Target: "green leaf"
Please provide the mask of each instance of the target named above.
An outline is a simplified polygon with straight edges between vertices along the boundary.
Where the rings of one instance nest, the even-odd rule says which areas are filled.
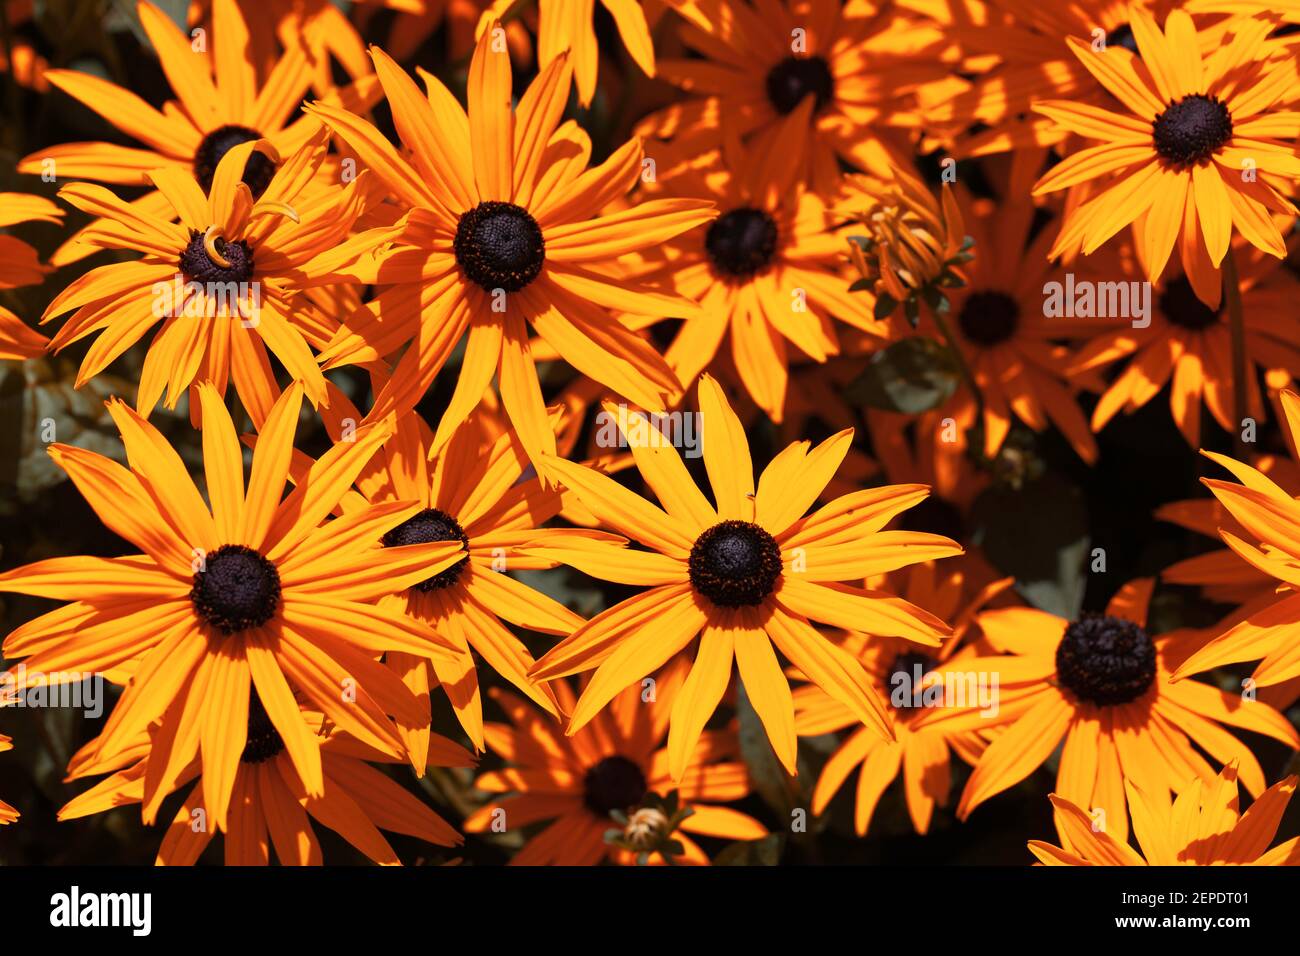
[[[1054,472],[1048,472],[1018,489],[997,484],[983,492],[972,505],[973,540],[1001,573],[1016,576],[1019,593],[1036,608],[1070,619],[1077,617],[1083,602],[1090,542],[1086,507],[1079,489]]]
[[[894,312],[898,305],[898,301],[888,294],[883,292],[878,296],[874,309],[874,318],[879,321],[887,318]]]
[[[923,337],[913,337],[899,341],[874,354],[861,374],[845,390],[846,397],[857,404],[905,414],[916,414],[938,407],[951,396],[960,383],[960,371],[948,349],[934,340]]]

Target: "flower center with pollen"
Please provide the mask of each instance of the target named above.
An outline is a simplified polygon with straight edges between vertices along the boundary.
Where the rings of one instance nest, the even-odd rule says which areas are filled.
[[[958,318],[960,327],[964,335],[969,341],[985,347],[995,346],[1011,338],[1017,329],[1021,308],[1015,299],[1000,291],[985,290],[975,292],[968,296]]]
[[[695,590],[717,605],[724,607],[757,606],[771,593],[782,571],[780,549],[774,538],[764,529],[753,523],[737,520],[727,520],[704,531],[695,542],[689,555],[688,568],[689,579]]]
[[[545,243],[541,229],[530,213],[521,207],[509,202],[487,201],[460,215],[453,244],[455,259],[467,277],[485,290],[502,289],[510,293],[524,288],[537,277],[545,259]]]
[[[729,210],[709,225],[705,238],[705,249],[716,271],[724,278],[748,278],[768,266],[774,257],[778,239],[776,222],[768,213],[748,207]]]
[[[226,635],[263,625],[272,618],[278,608],[281,594],[280,578],[276,566],[254,549],[241,545],[224,545],[205,555],[202,568],[195,573],[190,597],[196,612],[201,620]]]
[[[603,758],[588,770],[584,779],[584,803],[596,816],[607,817],[612,810],[626,811],[640,803],[646,794],[647,784],[645,776],[639,765],[626,757],[616,755]]]
[[[221,160],[230,149],[247,142],[254,142],[264,137],[252,128],[236,125],[225,125],[211,132],[204,137],[195,153],[193,168],[195,177],[205,193],[210,192],[215,173]],[[261,197],[277,170],[270,158],[258,150],[253,150],[246,163],[242,180],[249,188],[254,198]]]
[[[825,59],[819,56],[799,57],[791,56],[781,61],[768,72],[765,85],[768,98],[775,111],[783,116],[789,114],[811,93],[815,98],[814,112],[820,111],[830,102],[834,89],[834,79],[829,66]]]
[[[1153,122],[1153,139],[1156,152],[1171,165],[1181,168],[1197,165],[1206,161],[1233,137],[1233,123],[1227,106],[1215,96],[1200,94],[1192,94],[1172,102]]]
[[[1219,310],[1212,309],[1200,300],[1190,283],[1185,276],[1180,276],[1167,283],[1158,300],[1159,310],[1169,321],[1181,327],[1194,331],[1198,331],[1214,325],[1220,321],[1222,306]]]
[[[456,519],[441,510],[429,508],[418,513],[384,534],[381,539],[384,546],[391,547],[438,542],[458,541],[468,547],[468,537]],[[468,558],[467,554],[452,565],[433,576],[414,585],[415,589],[424,592],[439,590],[455,584],[462,573]]]
[[[1068,626],[1056,654],[1056,671],[1060,682],[1080,699],[1098,705],[1119,705],[1135,700],[1150,688],[1156,677],[1156,653],[1153,643],[1142,627],[1132,621],[1107,615],[1084,615]]]
[[[219,237],[210,242],[211,247],[227,264],[223,265],[212,256],[206,235],[192,229],[188,246],[180,253],[179,268],[186,280],[206,285],[212,283],[246,283],[253,277],[254,263],[252,250],[244,240],[228,241]]]
[[[283,740],[271,721],[257,692],[254,688],[250,694],[246,743],[240,759],[244,764],[258,764],[276,756],[284,750]]]

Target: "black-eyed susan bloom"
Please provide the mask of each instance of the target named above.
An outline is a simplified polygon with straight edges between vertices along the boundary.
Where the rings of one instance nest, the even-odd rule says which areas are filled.
[[[323,347],[338,327],[337,320],[289,286],[309,275],[308,264],[319,255],[326,255],[325,270],[362,209],[369,177],[362,175],[344,187],[308,192],[303,189],[326,158],[327,134],[320,129],[273,173],[258,200],[240,175],[252,158],[273,147],[261,140],[232,147],[219,164],[207,193],[189,172],[172,166],[148,173],[170,210],[156,216],[125,202],[104,187],[85,182],[64,186],[59,195],[77,207],[102,218],[83,233],[83,243],[100,248],[140,252],[141,259],[95,267],[69,284],[47,306],[45,320],[76,310],[50,342],[55,351],[96,333],[75,383],[80,388],[160,322],[141,371],[136,408],[147,416],[166,390],[164,405],[171,408],[189,391],[192,417],[200,407],[192,394],[197,382],[210,381],[223,395],[230,379],[255,424],[264,421],[280,392],[267,352],[279,360],[315,406],[326,400],[325,382],[308,343]]]
[[[1235,765],[1229,764],[1213,780],[1196,779],[1171,802],[1168,792],[1149,793],[1130,781],[1124,783],[1140,852],[1105,828],[1089,810],[1053,793],[1050,797],[1061,847],[1038,840],[1028,842],[1029,851],[1045,866],[1137,866],[1300,865],[1300,838],[1291,839],[1269,849],[1297,785],[1297,776],[1286,777],[1259,796],[1243,815],[1239,810],[1238,775]]]
[[[685,45],[700,56],[658,61],[659,75],[688,93],[686,99],[646,118],[637,128],[643,135],[672,141],[670,153],[677,158],[692,157],[734,137],[743,140],[756,161],[775,169],[786,169],[828,199],[838,190],[843,162],[851,168],[881,174],[908,161],[911,133],[919,124],[912,93],[924,82],[936,80],[947,72],[939,63],[911,48],[912,23],[907,18],[884,16],[874,4],[832,0],[756,2],[749,0],[671,0],[671,6],[685,21],[679,32]]]
[[[1163,32],[1141,4],[1129,5],[1129,22],[1141,61],[1096,50],[1078,38],[1066,39],[1076,57],[1129,112],[1123,113],[1069,100],[1041,102],[1034,108],[1068,131],[1099,143],[1072,153],[1042,177],[1033,191],[1040,195],[1092,181],[1098,193],[1071,212],[1050,254],[1080,251],[1089,255],[1125,226],[1136,222],[1135,239],[1149,281],[1160,278],[1176,243],[1185,273],[1202,301],[1217,307],[1222,289],[1218,270],[1229,248],[1234,229],[1260,250],[1282,259],[1286,254],[1282,233],[1272,214],[1294,215],[1294,209],[1284,195],[1300,177],[1300,161],[1293,144],[1300,131],[1300,115],[1277,107],[1295,83],[1295,63],[1274,61],[1266,42],[1273,25],[1264,18],[1238,18],[1231,40],[1203,58],[1192,17],[1180,9],[1168,14]]]
[[[1262,472],[1247,464],[1218,454],[1202,452],[1229,471],[1240,484],[1216,479],[1202,480],[1244,532],[1244,538],[1222,527],[1219,532],[1227,546],[1251,565],[1268,575],[1276,586],[1277,598],[1233,625],[1183,662],[1174,675],[1177,679],[1229,663],[1260,660],[1251,678],[1257,686],[1270,686],[1300,676],[1300,540],[1300,502]],[[1300,440],[1300,395],[1290,390],[1282,392],[1282,403],[1292,441]]]
[[[866,836],[878,802],[888,787],[901,773],[906,807],[915,832],[927,833],[935,808],[946,804],[949,798],[951,753],[974,765],[988,744],[979,731],[946,732],[942,727],[914,731],[912,725],[925,703],[927,673],[942,662],[958,668],[962,659],[974,657],[974,649],[966,645],[976,616],[986,603],[1007,591],[1014,579],[1002,579],[980,589],[970,589],[962,571],[943,573],[943,566],[929,561],[898,572],[901,594],[945,620],[953,620],[953,636],[931,655],[898,638],[875,638],[859,633],[846,633],[838,645],[856,657],[889,705],[887,712],[894,739],[884,739],[874,728],[861,726],[851,711],[813,684],[795,689],[796,731],[803,737],[850,730],[823,768],[813,789],[811,812],[820,815],[856,769],[858,773],[854,804],[854,828],[858,836]]]
[[[1300,735],[1284,716],[1266,704],[1196,681],[1171,682],[1166,657],[1175,652],[1175,634],[1152,637],[1145,628],[1154,580],[1141,578],[1121,587],[1102,614],[1085,614],[1073,621],[1030,608],[1007,608],[983,612],[977,619],[985,641],[1009,655],[962,659],[959,670],[997,676],[999,691],[995,713],[983,713],[978,704],[929,710],[919,717],[918,726],[976,730],[1002,725],[1007,728],[987,747],[967,782],[956,813],[963,820],[982,803],[1027,778],[1063,743],[1055,788],[1061,798],[1103,813],[1108,832],[1121,841],[1128,835],[1126,780],[1152,795],[1182,792],[1198,778],[1209,783],[1216,775],[1205,755],[1221,764],[1238,760],[1243,784],[1255,796],[1265,791],[1264,771],[1247,746],[1223,728],[1234,727],[1266,735],[1294,748],[1300,746]],[[947,667],[933,671],[943,680]]]
[[[1095,335],[1079,347],[1068,365],[1073,375],[1102,373],[1112,368],[1120,368],[1102,390],[1091,419],[1093,431],[1100,431],[1119,414],[1132,414],[1168,390],[1170,414],[1190,447],[1201,445],[1203,410],[1230,435],[1244,426],[1236,420],[1231,317],[1223,306],[1206,306],[1183,270],[1172,266],[1152,288],[1149,324],[1140,330],[1126,326]],[[1250,246],[1244,239],[1234,238],[1243,316],[1241,340],[1245,365],[1243,413],[1258,421],[1266,419],[1266,398],[1276,398],[1260,388],[1260,377],[1287,383],[1300,376],[1300,323],[1276,320],[1291,311],[1300,294],[1300,283],[1281,260]],[[1107,260],[1131,276],[1141,273],[1126,242]]]
[[[602,714],[576,734],[562,735],[557,726],[511,692],[493,691],[493,697],[505,711],[509,724],[488,723],[485,728],[491,749],[511,765],[478,775],[474,786],[495,796],[464,821],[466,833],[492,833],[495,821],[502,820],[508,832],[540,825],[511,860],[511,865],[594,865],[605,859],[624,865],[635,863],[637,854],[606,841],[607,832],[642,823],[651,830],[667,822],[653,798],[677,794],[681,805],[691,812],[671,835],[683,850],[672,862],[708,865],[709,857],[693,838],[704,837],[728,841],[761,839],[767,828],[749,815],[721,804],[743,799],[753,791],[746,765],[739,761],[735,730],[706,730],[693,745],[686,772],[678,778],[670,773],[668,751],[662,744],[674,703],[684,691],[687,669],[680,660],[659,672],[651,695],[638,682],[621,691]],[[567,680],[553,682],[557,698],[566,712],[574,707],[574,696]],[[621,826],[615,814],[621,814],[627,822]]]
[[[833,232],[831,212],[812,191],[771,189],[756,158],[734,150],[730,159],[683,171],[662,184],[666,195],[711,200],[717,204],[719,218],[655,250],[654,267],[642,278],[651,284],[665,286],[701,304],[700,313],[684,322],[664,356],[685,387],[693,385],[700,373],[711,365],[727,338],[731,360],[749,396],[775,423],[783,420],[791,363],[804,357],[820,363],[841,350],[835,320],[882,340],[885,326],[872,317],[869,299],[848,294],[844,257],[844,240]]]
[[[552,459],[546,465],[602,523],[651,550],[636,550],[598,541],[535,548],[531,551],[604,580],[648,588],[591,619],[541,658],[530,674],[541,681],[595,669],[569,718],[568,734],[578,733],[618,693],[698,642],[690,675],[674,707],[668,745],[672,775],[680,780],[699,735],[729,685],[733,662],[784,768],[795,774],[796,739],[792,696],[776,651],[863,722],[889,737],[889,722],[877,691],[858,660],[823,637],[809,620],[937,647],[950,628],[934,615],[892,595],[841,583],[962,552],[954,541],[934,535],[881,530],[889,520],[927,495],[922,486],[885,486],[843,496],[806,515],[845,456],[853,434],[845,430],[813,448],[809,442],[792,443],[767,466],[756,485],[746,434],[713,378],[705,374],[698,385],[704,460],[715,500],[711,504],[689,476],[678,453],[663,436],[628,439],[640,473],[660,501],[662,509],[600,473],[575,463]],[[649,437],[651,425],[630,416],[631,428]]]
[[[496,375],[505,409],[534,465],[556,450],[528,340],[529,325],[572,366],[639,405],[660,411],[681,391],[677,379],[654,348],[615,319],[609,310],[665,316],[695,316],[695,303],[619,276],[618,257],[654,246],[715,217],[710,202],[675,199],[655,200],[601,215],[630,191],[641,171],[642,147],[636,139],[619,148],[602,164],[589,170],[590,140],[573,122],[560,123],[571,84],[572,67],[567,57],[558,57],[531,83],[516,107],[511,106],[512,70],[508,53],[487,29],[476,46],[469,73],[468,114],[439,80],[425,73],[426,96],[388,56],[376,48],[371,52],[406,152],[402,155],[367,122],[344,110],[319,103],[311,107],[409,209],[398,237],[354,268],[353,274],[385,288],[351,317],[319,358],[326,367],[371,361],[410,343],[368,415],[372,421],[414,407],[463,337],[466,343],[457,386],[444,420],[450,428],[466,418]]]
[[[366,427],[322,456],[282,502],[303,395],[297,384],[286,389],[264,424],[245,491],[242,457],[231,419],[213,386],[202,384],[204,469],[211,508],[204,502],[178,454],[158,430],[117,399],[109,404],[132,470],[102,456],[59,443],[49,450],[107,527],[143,552],[114,559],[81,556],[53,558],[0,574],[0,590],[72,602],[22,625],[5,639],[4,656],[24,659],[25,669],[9,686],[17,694],[30,684],[65,682],[100,673],[127,683],[100,737],[96,756],[106,760],[132,746],[140,729],[162,720],[153,742],[154,769],[145,782],[145,812],[148,822],[190,761],[201,756],[205,805],[212,820],[225,829],[241,755],[248,741],[250,694],[254,689],[308,792],[319,796],[324,785],[319,741],[301,720],[295,694],[341,729],[377,749],[405,751],[391,716],[407,724],[428,723],[428,712],[393,673],[373,658],[389,650],[444,657],[451,645],[426,626],[373,606],[374,600],[453,566],[463,555],[460,541],[384,549],[381,536],[420,510],[414,502],[389,502],[322,524],[392,427]]]
[[[481,660],[557,719],[559,712],[549,687],[534,683],[526,674],[535,662],[529,650],[504,622],[542,634],[567,636],[585,621],[557,601],[522,583],[509,572],[550,567],[551,563],[523,553],[522,546],[614,537],[595,531],[538,527],[559,512],[563,501],[558,489],[545,487],[536,477],[523,478],[529,462],[517,436],[501,424],[500,417],[481,409],[460,425],[438,454],[430,455],[435,432],[414,412],[396,418],[394,433],[357,478],[358,495],[346,495],[340,503],[344,515],[395,501],[415,501],[420,510],[382,536],[385,547],[434,542],[463,543],[465,556],[450,567],[378,600],[379,607],[427,624],[456,646],[455,654],[438,659],[392,651],[385,660],[421,699],[439,686],[445,691],[466,733],[479,751],[484,748],[481,694],[475,659]],[[324,417],[331,435],[340,439],[345,421],[359,422],[361,416],[345,397],[335,390]],[[423,747],[428,727],[402,727],[413,753]],[[305,474],[311,463],[305,455],[297,457],[293,474]]]
[[[202,764],[196,757],[170,783],[174,790],[190,788],[166,830],[155,860],[157,865],[193,865],[218,833],[224,833],[224,864],[268,866],[272,850],[281,865],[323,865],[314,823],[334,831],[369,859],[380,865],[400,865],[400,860],[380,830],[403,834],[443,847],[457,846],[463,838],[441,817],[372,763],[403,764],[406,755],[390,747],[376,749],[327,724],[321,714],[302,714],[305,732],[319,740],[322,788],[317,793],[309,789],[290,756],[285,744],[255,690],[249,700],[247,737],[234,774],[229,812],[221,826],[209,814]],[[166,749],[151,748],[144,732],[135,746],[108,761],[98,759],[95,740],[71,760],[70,780],[111,772],[109,776],[69,802],[58,812],[59,821],[78,819],[120,806],[143,803],[152,763],[169,759]],[[474,758],[460,746],[434,733],[429,742],[430,765],[472,767]]]
[[[188,171],[207,192],[227,151],[243,143],[267,140],[273,149],[248,156],[242,177],[255,198],[261,196],[274,173],[276,157],[291,155],[320,128],[317,120],[293,114],[310,84],[312,68],[308,53],[296,42],[287,48],[268,74],[259,78],[249,39],[255,27],[246,22],[235,0],[214,0],[211,36],[204,32],[195,38],[184,33],[159,8],[145,1],[136,6],[141,25],[158,54],[159,63],[176,97],[159,111],[133,92],[97,76],[74,70],[50,70],[45,74],[47,82],[94,111],[140,146],[103,142],[66,143],[41,149],[19,161],[18,172],[123,185],[151,187],[149,173],[160,167]],[[80,232],[68,239],[50,258],[56,266],[74,262],[94,252],[96,246],[84,243]],[[151,190],[131,204],[143,216],[169,216],[174,214],[164,196]],[[373,79],[362,88],[346,88],[330,98],[350,107],[362,108],[375,89]],[[337,183],[337,166],[331,162],[326,186]]]

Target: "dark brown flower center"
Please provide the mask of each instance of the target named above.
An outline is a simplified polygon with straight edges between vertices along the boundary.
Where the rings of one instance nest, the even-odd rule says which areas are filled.
[[[967,298],[958,317],[960,327],[965,337],[973,343],[987,347],[995,346],[1011,338],[1017,329],[1020,316],[1020,308],[1016,299],[1005,293],[993,290],[984,290],[971,293]]]
[[[207,248],[204,234],[192,230],[189,242],[181,253],[178,264],[180,271],[187,281],[209,284],[245,283],[251,280],[254,272],[254,260],[252,251],[247,243],[241,239],[231,242],[217,237],[212,244],[218,254],[229,265],[223,265],[213,259]]]
[[[771,593],[782,571],[780,549],[774,538],[764,529],[753,523],[736,520],[727,520],[704,531],[693,545],[688,562],[688,577],[695,590],[717,605],[724,607],[757,606]]]
[[[1214,95],[1192,94],[1172,102],[1153,122],[1153,139],[1156,152],[1168,163],[1178,168],[1185,168],[1205,162],[1233,137],[1233,122],[1227,106]]]
[[[441,510],[429,508],[418,513],[384,534],[381,540],[384,546],[391,547],[438,542],[458,541],[468,547],[468,537],[456,519]],[[468,560],[467,554],[449,567],[413,586],[419,591],[428,592],[449,587],[458,581]]]
[[[922,679],[937,663],[936,659],[923,653],[912,651],[898,653],[890,665],[887,677],[886,690],[894,707],[905,712],[909,712],[920,706],[919,696],[924,690]]]
[[[240,760],[246,764],[255,764],[263,762],[276,756],[284,750],[283,740],[270,719],[256,690],[252,689],[250,693],[247,738]]]
[[[511,292],[524,288],[538,276],[545,259],[545,244],[542,232],[533,216],[521,207],[509,202],[490,201],[481,203],[460,216],[453,245],[455,257],[465,275],[482,288],[489,291],[500,289]]]
[[[809,94],[815,96],[815,111],[820,111],[829,103],[834,91],[834,79],[827,61],[819,56],[796,57],[792,56],[781,61],[768,72],[765,83],[767,96],[775,111],[782,115],[790,114]]]
[[[1154,645],[1144,629],[1132,621],[1107,615],[1085,615],[1068,626],[1056,654],[1056,667],[1058,680],[1079,699],[1101,706],[1124,704],[1137,699],[1153,685],[1156,673],[1156,654]]]
[[[705,235],[705,249],[716,272],[724,279],[746,279],[767,267],[775,255],[778,239],[778,232],[775,220],[768,213],[754,208],[744,207],[730,210],[711,223]]]
[[[205,193],[210,192],[215,173],[222,159],[230,149],[247,142],[253,142],[263,138],[262,134],[250,128],[237,125],[225,125],[204,136],[195,154],[193,168],[195,177]],[[246,163],[242,180],[249,188],[254,198],[261,197],[277,170],[270,158],[258,150],[253,150]]]
[[[625,812],[639,804],[646,794],[647,782],[643,771],[637,763],[623,756],[615,755],[604,758],[589,769],[584,777],[584,803],[596,816],[605,817],[615,810]]]
[[[1194,331],[1202,330],[1219,322],[1222,310],[1222,305],[1218,310],[1212,309],[1202,302],[1185,276],[1179,276],[1166,284],[1158,299],[1158,307],[1162,315],[1171,322],[1181,327]]]
[[[190,598],[197,614],[202,621],[226,635],[263,625],[272,618],[279,606],[281,591],[280,579],[276,566],[254,549],[241,545],[223,545],[205,556],[202,567],[194,575]]]

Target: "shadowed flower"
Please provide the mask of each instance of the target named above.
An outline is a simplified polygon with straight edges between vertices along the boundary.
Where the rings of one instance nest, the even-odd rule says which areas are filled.
[[[358,494],[345,495],[339,505],[344,516],[397,500],[414,502],[421,510],[383,535],[385,547],[441,541],[464,543],[466,556],[451,567],[379,600],[379,607],[427,624],[455,646],[455,655],[432,660],[426,656],[392,651],[385,660],[419,698],[427,699],[431,689],[442,686],[469,738],[480,751],[484,748],[480,683],[476,670],[477,657],[557,719],[559,715],[551,690],[526,676],[535,661],[527,648],[502,621],[543,634],[567,636],[585,621],[562,605],[507,573],[554,566],[521,550],[525,545],[562,544],[572,538],[614,540],[614,536],[582,529],[544,529],[539,526],[561,511],[560,490],[544,487],[536,477],[524,478],[529,463],[516,435],[501,426],[500,417],[479,409],[466,420],[437,454],[429,455],[434,432],[415,412],[397,417],[393,434],[357,477]],[[324,420],[331,437],[340,440],[345,423],[361,420],[359,412],[334,388]],[[402,728],[411,750],[418,753],[428,735],[428,727]],[[294,478],[306,474],[312,460],[298,453],[290,470]]]
[[[1168,384],[1171,416],[1189,445],[1197,448],[1202,442],[1202,404],[1223,430],[1234,433],[1244,426],[1235,420],[1231,322],[1223,307],[1206,306],[1180,268],[1173,267],[1152,288],[1149,326],[1140,329],[1125,327],[1097,335],[1079,348],[1068,368],[1072,375],[1095,375],[1128,361],[1107,387],[1100,381],[1092,388],[1102,392],[1092,416],[1092,430],[1099,431],[1119,413],[1131,414],[1161,394]],[[1275,317],[1292,309],[1300,294],[1300,284],[1282,261],[1249,246],[1244,240],[1235,240],[1243,313],[1243,340],[1246,363],[1244,413],[1260,422],[1268,417],[1258,377],[1288,382],[1300,375],[1300,325],[1276,321]],[[1130,244],[1122,243],[1113,257],[1101,254],[1126,275],[1139,275]]]
[[[828,229],[832,218],[824,203],[812,193],[798,189],[783,197],[755,177],[761,171],[754,159],[734,153],[730,162],[720,161],[679,173],[660,185],[667,195],[714,200],[720,213],[716,220],[679,237],[653,253],[653,269],[641,278],[700,302],[700,314],[684,322],[664,356],[687,389],[714,360],[725,337],[730,337],[730,357],[749,396],[775,423],[783,421],[790,365],[797,355],[822,363],[841,348],[835,320],[881,339],[886,327],[872,318],[870,299],[849,295],[844,271],[845,240]]]
[[[798,179],[829,199],[840,186],[841,164],[880,175],[909,162],[909,134],[919,126],[912,93],[920,84],[944,76],[946,68],[910,47],[910,20],[882,16],[876,4],[833,0],[753,2],[746,0],[668,0],[685,21],[680,30],[682,41],[697,57],[658,61],[659,75],[685,91],[688,98],[645,119],[636,129],[644,135],[672,141],[668,149],[653,149],[680,158],[693,157],[738,137],[760,164],[789,169]]]
[[[939,618],[890,594],[841,583],[962,552],[956,542],[934,535],[881,530],[893,517],[926,497],[924,486],[885,486],[844,496],[805,516],[840,464],[853,438],[849,429],[811,449],[808,441],[790,445],[767,466],[756,485],[746,435],[715,380],[704,374],[698,384],[704,461],[717,505],[706,500],[668,440],[630,441],[639,471],[666,511],[592,469],[554,458],[547,463],[557,476],[605,525],[653,550],[633,550],[598,541],[529,549],[603,580],[649,588],[594,617],[541,658],[530,674],[541,681],[596,669],[570,716],[568,734],[579,732],[621,690],[681,654],[700,637],[687,683],[673,710],[668,745],[672,775],[680,780],[698,737],[730,683],[733,662],[782,766],[795,774],[796,743],[793,700],[775,650],[861,721],[888,738],[891,728],[882,701],[858,660],[821,635],[808,620],[937,647],[949,629]]]
[[[48,449],[107,527],[144,552],[120,558],[55,557],[0,574],[0,590],[73,602],[19,626],[4,642],[5,658],[25,658],[25,671],[9,684],[13,694],[40,683],[73,681],[94,673],[126,685],[99,739],[96,759],[107,760],[130,747],[141,730],[161,719],[151,752],[157,772],[145,778],[145,820],[150,823],[183,770],[201,753],[205,807],[223,830],[248,729],[250,688],[254,688],[309,794],[321,795],[323,784],[320,743],[302,722],[294,693],[340,728],[379,750],[405,752],[391,715],[406,724],[428,723],[429,713],[394,674],[373,658],[387,650],[446,657],[450,643],[426,627],[371,603],[453,565],[463,556],[460,542],[383,548],[379,537],[420,510],[413,502],[390,502],[321,524],[392,429],[382,425],[358,430],[353,441],[335,444],[281,502],[302,401],[300,385],[287,388],[262,428],[245,494],[243,462],[231,419],[213,386],[198,388],[203,407],[203,456],[211,509],[205,504],[177,452],[155,428],[116,399],[109,407],[123,438],[131,471],[103,456],[57,443]],[[412,754],[413,766],[422,767],[424,754]]]
[[[485,730],[491,750],[505,758],[512,766],[480,774],[474,786],[497,796],[465,820],[466,833],[492,833],[494,819],[502,819],[510,832],[549,820],[513,857],[510,865],[594,865],[605,859],[625,865],[635,863],[637,854],[606,843],[606,832],[619,826],[612,812],[642,820],[635,812],[653,794],[664,798],[676,790],[683,807],[691,811],[673,835],[685,852],[673,862],[708,865],[709,857],[692,838],[701,836],[731,841],[761,839],[768,831],[748,814],[716,804],[739,800],[751,794],[752,784],[744,764],[738,761],[735,731],[705,731],[692,746],[686,772],[678,778],[670,774],[668,750],[661,747],[675,701],[683,694],[687,668],[681,659],[660,673],[649,698],[640,681],[617,693],[607,709],[582,730],[567,736],[558,733],[558,727],[511,693],[493,690],[493,697],[505,711],[511,724],[487,723]],[[552,683],[562,709],[574,708],[573,692],[566,680]]]
[[[1260,795],[1246,812],[1240,815],[1236,764],[1232,762],[1211,780],[1196,779],[1171,802],[1167,791],[1147,792],[1131,781],[1124,782],[1140,853],[1129,846],[1123,836],[1118,837],[1096,825],[1096,819],[1081,807],[1057,795],[1050,794],[1061,847],[1042,841],[1029,841],[1028,848],[1042,864],[1070,866],[1300,865],[1300,837],[1269,848],[1298,782],[1295,775],[1285,778]]]
[[[988,744],[977,731],[948,732],[941,728],[914,731],[911,726],[923,707],[927,673],[941,662],[955,667],[975,653],[970,648],[959,650],[983,605],[1007,591],[1014,579],[1001,579],[968,596],[965,577],[960,571],[941,576],[933,561],[898,572],[907,588],[901,591],[906,598],[953,624],[953,635],[931,656],[896,638],[876,638],[850,631],[838,645],[861,661],[868,676],[891,705],[887,711],[895,739],[886,740],[871,728],[859,726],[852,712],[815,686],[807,685],[795,689],[796,731],[802,736],[814,736],[853,728],[824,765],[813,792],[811,811],[819,816],[856,768],[859,772],[855,801],[854,827],[858,836],[865,836],[880,797],[901,771],[907,808],[916,833],[927,833],[935,807],[948,803],[950,779],[950,749],[973,766]]]

